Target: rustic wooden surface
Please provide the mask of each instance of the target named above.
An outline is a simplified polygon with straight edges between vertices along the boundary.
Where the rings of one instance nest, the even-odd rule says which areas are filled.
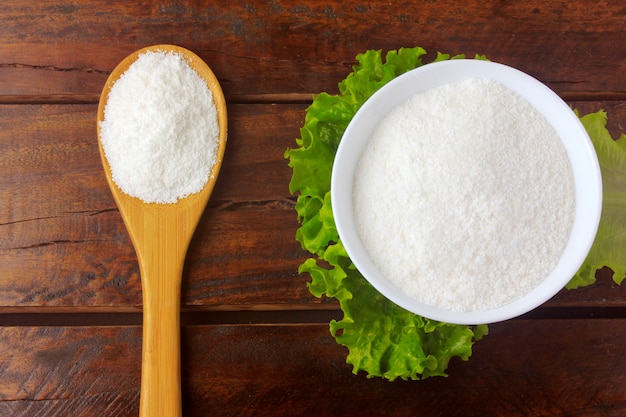
[[[329,335],[327,321],[342,314],[333,300],[314,298],[305,287],[309,277],[297,275],[297,266],[308,256],[295,240],[295,199],[286,188],[291,174],[283,150],[294,146],[312,93],[337,92],[337,83],[349,73],[358,52],[422,45],[432,58],[436,52],[478,54],[522,69],[543,81],[583,113],[606,109],[612,134],[626,131],[626,10],[622,1],[486,2],[434,1],[288,1],[172,2],[38,1],[6,0],[0,3],[0,318],[0,416],[134,416],[138,414],[141,346],[141,286],[135,254],[103,175],[97,147],[95,122],[98,96],[110,71],[130,52],[151,44],[173,43],[195,51],[213,68],[225,91],[229,110],[229,141],[218,183],[189,250],[183,281],[182,345],[184,414],[190,416],[392,415],[397,416],[626,416],[626,288],[613,285],[609,271],[602,271],[593,287],[561,293],[527,316],[490,326],[491,334],[476,345],[469,362],[452,361],[447,378],[391,383],[354,374],[345,362],[346,351]]]

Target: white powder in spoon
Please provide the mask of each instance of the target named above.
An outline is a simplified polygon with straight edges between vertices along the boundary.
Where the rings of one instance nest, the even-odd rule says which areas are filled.
[[[217,120],[217,112],[211,92],[205,82],[180,54],[169,52],[154,52],[148,51],[140,56],[114,84],[109,94],[101,123],[101,141],[106,158],[110,166],[113,180],[122,191],[147,203],[171,203],[202,190],[206,184],[217,156],[219,128]]]
[[[419,94],[396,108],[379,123],[362,155],[356,172],[353,200],[357,227],[366,250],[382,274],[409,295],[427,304],[454,311],[478,311],[502,306],[526,294],[546,278],[555,267],[566,245],[574,218],[575,200],[573,173],[563,145],[547,120],[519,95],[494,80],[472,79],[464,82],[450,84]]]

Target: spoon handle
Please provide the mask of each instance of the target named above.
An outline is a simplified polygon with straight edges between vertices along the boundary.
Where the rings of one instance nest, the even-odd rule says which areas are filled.
[[[182,275],[187,242],[181,240],[180,223],[175,221],[165,221],[157,215],[152,216],[148,213],[144,218],[144,231],[150,238],[143,241],[143,247],[139,256],[143,294],[143,326],[142,369],[140,407],[140,417],[182,417],[180,349],[180,303]]]

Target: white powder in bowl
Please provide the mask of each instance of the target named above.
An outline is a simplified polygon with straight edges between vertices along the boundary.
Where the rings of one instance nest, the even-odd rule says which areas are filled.
[[[100,124],[101,141],[105,155],[111,169],[113,182],[125,193],[149,203],[171,203],[202,190],[208,181],[211,170],[216,161],[219,130],[216,107],[211,92],[206,83],[181,55],[173,52],[147,52],[142,54],[114,84],[108,96],[103,119]]]
[[[366,252],[383,275],[411,297],[430,305],[453,311],[476,311],[496,308],[511,302],[529,292],[545,279],[556,266],[569,238],[575,211],[575,193],[572,169],[563,144],[547,120],[519,95],[494,80],[472,79],[464,82],[448,84],[417,95],[396,108],[381,121],[366,146],[357,168],[353,195],[355,222]]]

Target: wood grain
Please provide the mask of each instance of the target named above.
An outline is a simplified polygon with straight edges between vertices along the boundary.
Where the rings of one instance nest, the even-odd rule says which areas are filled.
[[[141,284],[134,250],[107,186],[100,162],[95,135],[95,105],[8,105],[0,107],[0,124],[9,128],[0,130],[0,162],[5,174],[0,179],[0,232],[5,238],[0,240],[0,306],[18,307],[43,306],[117,307],[141,305]],[[306,286],[309,277],[297,275],[298,266],[309,256],[294,239],[298,225],[294,208],[295,199],[287,190],[291,172],[283,155],[285,149],[294,146],[304,119],[306,104],[266,105],[240,104],[230,106],[229,143],[218,182],[189,249],[183,280],[183,304],[191,306],[239,305],[241,309],[251,305],[311,305],[326,302],[310,295]],[[562,293],[553,300],[558,306],[622,306],[626,297],[626,289],[614,286],[606,273],[594,288]],[[590,102],[572,102],[583,114],[604,108],[608,113],[611,132],[617,138],[626,116],[626,105],[622,101]]]
[[[309,278],[296,272],[299,264],[309,256],[293,238],[298,225],[288,183],[291,173],[283,154],[294,145],[313,93],[338,91],[337,83],[350,72],[357,54],[369,49],[387,50],[420,45],[427,50],[426,63],[440,52],[472,56],[477,53],[524,70],[547,84],[583,113],[606,109],[613,137],[626,130],[626,12],[622,0],[574,1],[439,1],[237,0],[226,2],[171,1],[105,2],[98,0],[42,2],[7,0],[0,2],[0,313],[0,416],[138,416],[141,366],[141,285],[136,256],[106,183],[98,155],[95,120],[97,101],[108,75],[125,56],[142,47],[162,43],[176,44],[194,51],[212,67],[225,91],[229,114],[229,143],[216,189],[189,248],[182,284],[182,341],[183,415],[188,416],[444,416],[626,416],[626,348],[626,285],[616,286],[605,268],[591,288],[561,292],[542,307],[521,318],[490,326],[490,335],[476,344],[469,362],[452,361],[448,378],[389,382],[353,374],[345,361],[347,351],[330,336],[327,321],[342,316],[335,301],[313,297],[305,286]]]
[[[515,320],[491,326],[491,334],[474,346],[474,354],[467,362],[452,361],[447,378],[440,377],[417,381],[386,381],[353,374],[345,361],[346,351],[330,337],[327,325],[186,326],[182,332],[184,416],[292,416],[296,415],[343,416],[383,415],[396,416],[565,416],[623,416],[626,411],[625,377],[624,372],[626,349],[621,341],[626,337],[626,320],[592,320]],[[102,327],[14,328],[0,328],[0,340],[11,340],[0,345],[3,377],[0,382],[0,414],[18,416],[80,416],[103,415],[117,417],[137,415],[141,329],[137,327]]]
[[[0,162],[5,175],[0,178],[0,223],[4,238],[0,244],[0,281],[5,289],[0,295],[2,305],[141,305],[140,283],[134,251],[106,183],[98,154],[95,132],[95,106],[0,106],[0,119],[8,123],[9,129],[0,131]],[[227,304],[249,301],[272,303],[281,298],[296,303],[311,299],[304,285],[304,278],[296,279],[297,267],[305,255],[294,238],[297,224],[293,201],[288,191],[290,170],[282,155],[285,149],[293,144],[304,115],[302,105],[276,106],[231,106],[229,145],[216,188],[189,251],[184,287],[186,303],[197,304],[209,297]],[[259,290],[271,297],[259,300]],[[295,291],[277,291],[285,286]]]
[[[368,49],[394,49],[405,46],[423,46],[434,57],[437,51],[454,54],[485,54],[490,58],[525,70],[560,91],[626,92],[621,74],[626,73],[625,12],[621,0],[600,0],[591,5],[583,1],[553,1],[546,5],[530,0],[511,2],[412,1],[401,4],[381,0],[352,2],[330,1],[232,1],[224,3],[186,2],[102,2],[97,0],[49,3],[5,0],[0,8],[0,95],[99,94],[108,73],[128,54],[144,46],[162,43],[178,44],[197,53],[214,69],[227,95],[240,94],[315,93],[322,91],[336,91],[336,85],[350,69],[357,54]]]

